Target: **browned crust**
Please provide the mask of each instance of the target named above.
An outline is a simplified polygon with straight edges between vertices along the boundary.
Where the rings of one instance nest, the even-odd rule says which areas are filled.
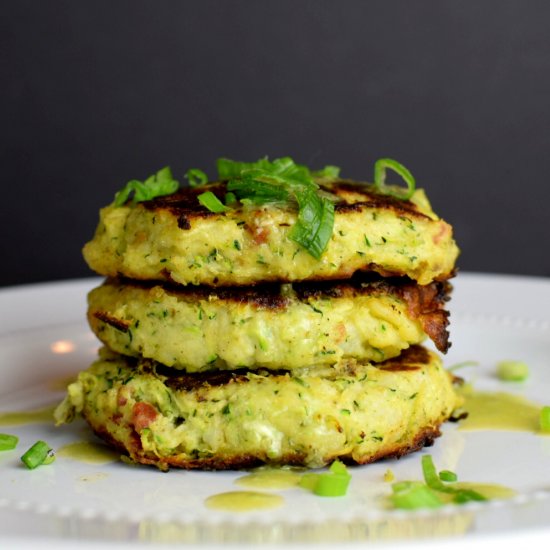
[[[444,353],[450,348],[448,327],[449,323],[449,314],[445,309],[445,304],[449,299],[452,288],[448,282],[434,282],[427,285],[419,285],[407,279],[384,279],[377,275],[363,275],[358,275],[347,281],[327,282],[305,282],[292,284],[298,300],[307,304],[310,300],[325,299],[352,298],[358,296],[371,296],[392,295],[406,302],[409,316],[420,321],[424,331],[432,340],[439,351]],[[281,294],[280,284],[263,284],[252,287],[220,287],[216,289],[202,286],[194,287],[179,287],[175,285],[165,284],[164,288],[167,293],[180,299],[197,300],[213,298],[239,304],[250,304],[259,309],[284,310],[290,303],[292,299]],[[98,319],[124,332],[128,331],[129,323],[105,311],[98,310],[91,313]],[[121,284],[149,289],[159,283],[110,279],[104,284],[117,286]]]
[[[371,262],[361,267],[350,269],[343,265],[333,274],[315,274],[308,276],[307,281],[312,283],[321,282],[333,282],[353,277],[355,275],[359,276],[372,274],[388,278],[401,278],[405,280],[409,280],[405,271],[389,270],[374,262]],[[250,282],[245,284],[237,282],[232,283],[232,287],[237,288],[245,288],[248,286],[260,286],[266,284],[279,284],[294,283],[298,282],[287,277],[267,273],[262,276],[262,280],[258,282]],[[167,283],[175,285],[179,284],[173,278],[171,274],[166,268],[159,272],[159,277],[154,280],[157,283]],[[457,269],[453,269],[451,272],[443,274],[434,278],[434,281],[445,282],[456,276]],[[147,283],[153,280],[134,273],[132,280],[139,283]],[[224,288],[219,282],[218,277],[214,277],[209,288]],[[120,277],[124,276],[119,273]],[[201,285],[194,285],[197,287]]]
[[[104,311],[95,311],[93,314],[97,319],[113,327],[114,328],[123,332],[128,332],[130,325],[128,322],[113,315],[108,312]]]
[[[305,453],[290,453],[274,462],[263,453],[241,454],[237,452],[203,457],[192,457],[179,454],[160,457],[143,449],[139,435],[133,429],[127,442],[116,440],[105,426],[95,424],[86,414],[86,409],[82,414],[97,435],[114,448],[129,455],[136,462],[149,465],[154,465],[163,470],[175,467],[186,469],[225,470],[249,468],[265,464],[283,464],[299,466],[307,466]],[[150,360],[137,361],[142,371],[150,372],[162,376],[165,386],[177,391],[194,391],[200,401],[200,392],[213,386],[248,383],[248,369],[243,369],[233,372],[220,372],[185,374],[177,373]],[[349,464],[365,464],[388,458],[399,458],[433,444],[434,439],[440,436],[440,425],[449,418],[449,414],[441,414],[440,418],[431,425],[425,426],[405,442],[384,446],[380,451],[360,457],[355,457],[350,453],[342,455],[327,456],[323,458],[324,463],[328,464],[337,459]],[[398,357],[379,364],[377,368],[396,372],[401,371],[417,370],[430,362],[430,353],[421,346],[411,346]],[[263,371],[265,376],[290,375],[284,371],[271,372]]]
[[[335,204],[336,213],[359,212],[366,208],[371,209],[392,211],[399,216],[430,219],[420,212],[415,204],[409,201],[399,200],[389,196],[378,193],[373,185],[349,180],[338,180],[333,182],[319,185],[321,189],[336,196],[338,200]],[[211,191],[220,201],[224,202],[227,186],[226,180],[219,182],[213,182],[203,186],[193,187],[184,186],[171,195],[163,196],[141,203],[146,209],[153,211],[167,210],[177,219],[179,227],[184,230],[190,229],[194,219],[200,219],[225,216],[225,213],[213,213],[199,203],[197,196],[206,191]],[[355,195],[355,202],[350,202],[345,197],[350,194]]]
[[[293,377],[292,371],[280,369],[276,370],[269,370],[265,369],[255,370],[244,368],[231,371],[208,371],[193,373],[186,373],[160,364],[150,360],[137,360],[141,369],[149,371],[163,377],[163,384],[174,391],[195,391],[204,388],[216,387],[234,384],[247,383],[249,374],[260,375],[268,377],[286,376]],[[430,363],[430,356],[427,350],[421,345],[413,345],[406,349],[397,357],[372,365],[377,368],[394,372],[404,372],[417,370]],[[347,372],[353,374],[355,370],[353,361]]]
[[[195,458],[183,457],[179,455],[161,457],[143,450],[137,433],[131,439],[131,444],[127,446],[122,442],[116,439],[102,426],[95,426],[86,419],[90,424],[95,434],[113,448],[129,456],[132,460],[145,465],[152,465],[162,470],[166,470],[173,467],[191,470],[197,469],[206,470],[235,470],[252,468],[266,464],[298,466],[307,466],[305,460],[306,454],[292,453],[283,456],[275,463],[264,454],[233,454],[229,455]],[[441,418],[440,423],[425,427],[415,435],[411,441],[401,445],[397,444],[383,449],[379,452],[356,459],[350,454],[324,457],[324,461],[327,465],[338,459],[349,465],[362,465],[372,463],[384,459],[399,458],[433,445],[435,439],[441,435],[440,426],[448,418]]]

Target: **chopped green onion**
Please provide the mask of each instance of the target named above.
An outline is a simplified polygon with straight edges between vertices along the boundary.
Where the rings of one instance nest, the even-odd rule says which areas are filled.
[[[197,197],[200,203],[206,208],[210,211],[216,213],[221,213],[230,209],[224,205],[210,190],[201,194]]]
[[[498,378],[504,381],[523,381],[527,379],[529,375],[529,368],[527,364],[520,361],[506,360],[504,361],[500,361],[496,366]]]
[[[21,458],[23,462],[29,469],[33,469],[41,465],[49,464],[55,460],[55,453],[48,444],[43,441],[37,441],[30,449],[25,452]]]
[[[472,501],[487,501],[486,497],[476,491],[446,484],[445,482],[453,482],[457,480],[456,473],[444,469],[438,474],[430,455],[424,455],[422,459],[422,469],[425,483],[418,481],[404,481],[393,483],[392,488],[393,493],[389,498],[395,508],[411,509],[426,508],[436,508],[450,502],[457,504],[462,504]]]
[[[258,161],[250,163],[236,161],[225,158],[219,158],[216,163],[218,175],[220,179],[228,179],[239,178],[244,172],[255,169],[266,170],[270,170],[271,164],[266,158],[260,159]]]
[[[411,198],[414,193],[416,185],[415,179],[407,168],[393,159],[385,158],[375,161],[374,172],[374,183],[377,190],[381,193],[402,200],[407,200]],[[405,188],[394,186],[390,186],[385,183],[386,177],[386,173],[388,169],[394,171],[403,179],[407,186],[406,190]]]
[[[208,182],[208,176],[203,171],[199,169],[194,168],[188,170],[184,176],[184,178],[188,180],[191,187],[195,187],[204,184]]]
[[[348,471],[345,465],[341,462],[337,460],[330,465],[329,470],[332,474],[346,476],[350,478],[351,478],[351,476]]]
[[[304,474],[301,479],[299,485],[302,487],[311,491],[316,495],[330,497],[343,496],[346,494],[351,478],[351,477],[345,465],[339,461],[334,461],[329,468],[329,472],[318,474],[314,473]]]
[[[434,464],[431,455],[424,455],[421,460],[422,464],[422,469],[425,481],[428,486],[429,487],[436,490],[441,490],[445,491],[447,489],[441,481],[438,475]]]
[[[171,170],[168,166],[158,171],[157,173],[150,176],[144,181],[134,180],[129,181],[124,188],[115,194],[114,202],[114,206],[121,206],[125,204],[133,193],[132,202],[135,203],[151,200],[156,197],[168,195],[175,192],[179,186],[179,182],[173,179]]]
[[[320,178],[337,179],[341,169],[329,165],[318,171],[311,171],[308,167],[295,163],[291,157],[283,157],[270,161],[266,157],[254,162],[240,162],[225,158],[218,158],[217,163],[218,178],[227,181],[226,205],[232,205],[238,200],[243,205],[262,205],[268,203],[282,203],[298,206],[298,214],[296,222],[289,232],[289,238],[306,250],[313,258],[320,259],[326,249],[331,238],[334,226],[334,202],[329,198],[328,193],[323,193],[315,179]],[[374,180],[377,191],[404,200],[410,199],[415,190],[415,180],[406,168],[394,160],[385,158],[376,161]],[[226,208],[219,199],[201,194],[198,199],[205,207],[214,212],[224,212]],[[408,186],[406,188],[385,184],[386,170],[392,170],[400,175]],[[206,176],[201,170],[191,169],[186,175],[192,185],[203,183]],[[368,247],[370,242],[365,238]]]
[[[307,489],[313,492],[317,483],[319,474],[313,473],[307,473],[302,475],[299,482],[299,486],[305,489]]]
[[[289,199],[289,194],[287,190],[279,185],[274,183],[246,178],[231,180],[228,183],[227,188],[234,196],[238,196],[241,200],[247,199],[254,204],[261,204],[277,202],[287,202]]]
[[[350,480],[350,475],[346,476],[338,474],[332,474],[328,473],[326,474],[320,474],[315,487],[313,491],[315,495],[330,497],[343,496],[346,494]]]
[[[488,499],[476,491],[465,489],[459,489],[447,486],[441,480],[438,475],[434,464],[431,455],[424,455],[422,458],[422,468],[424,477],[426,484],[430,489],[444,493],[450,493],[454,495],[454,501],[457,503],[464,503],[472,500],[477,501],[484,501]]]
[[[315,190],[309,188],[296,196],[299,206],[298,218],[289,235],[290,238],[308,251],[310,255],[319,260],[327,246],[332,235],[334,223],[334,204],[328,200],[323,199],[317,194]]]
[[[220,179],[229,179],[227,189],[234,194],[244,204],[284,203],[295,202],[298,206],[298,218],[288,237],[301,246],[316,259],[320,259],[332,235],[334,223],[334,205],[329,199],[319,194],[319,186],[314,182],[314,177],[337,177],[339,169],[330,165],[318,172],[311,172],[307,167],[297,164],[289,157],[282,157],[271,162],[265,158],[252,163],[235,162],[228,159],[218,159],[217,166]]]
[[[425,484],[420,482],[400,482],[392,485],[393,494],[391,495],[390,499],[394,507],[400,509],[414,510],[424,508],[438,508],[443,506],[443,502],[439,496]]]
[[[227,192],[224,199],[225,203],[227,206],[234,205],[237,201],[237,199],[234,193],[230,192]]]
[[[326,178],[335,179],[339,177],[340,173],[340,168],[336,166],[328,165],[323,168],[323,169],[316,171],[311,172],[312,176],[318,178]]]
[[[543,406],[540,413],[540,427],[541,431],[546,432],[550,432],[550,406]]]
[[[0,451],[4,451],[11,450],[15,449],[19,440],[17,436],[9,434],[0,434]]]
[[[458,480],[456,473],[448,470],[443,470],[439,472],[439,479],[445,482],[454,482]]]

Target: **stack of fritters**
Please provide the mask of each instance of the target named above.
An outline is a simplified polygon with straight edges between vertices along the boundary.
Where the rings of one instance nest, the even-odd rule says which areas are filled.
[[[383,457],[403,455],[430,443],[458,403],[451,381],[437,354],[420,345],[428,336],[442,353],[448,349],[448,315],[444,308],[458,251],[449,225],[435,215],[421,189],[406,201],[380,194],[373,186],[336,179],[320,182],[321,191],[334,201],[335,218],[332,236],[320,260],[315,258],[289,237],[298,214],[291,206],[243,204],[216,214],[199,204],[198,195],[210,190],[223,202],[227,191],[224,181],[182,190],[138,204],[111,205],[102,209],[95,237],[84,247],[84,255],[91,268],[108,279],[89,294],[88,320],[93,331],[104,344],[98,360],[68,388],[68,395],[56,412],[58,422],[68,421],[80,412],[96,433],[136,461],[164,467],[235,469],[263,463],[321,466],[336,459],[363,464]]]

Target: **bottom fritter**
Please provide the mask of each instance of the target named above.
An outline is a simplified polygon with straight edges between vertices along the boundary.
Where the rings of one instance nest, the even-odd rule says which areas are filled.
[[[320,467],[338,458],[344,462],[364,464],[386,457],[399,457],[428,445],[439,435],[439,427],[460,403],[448,372],[444,370],[438,356],[420,346],[413,346],[398,358],[374,365],[348,361],[334,367],[285,371],[255,371],[241,370],[212,373],[184,374],[151,361],[128,358],[103,349],[98,360],[69,386],[67,396],[55,412],[58,425],[71,420],[80,412],[98,435],[136,461],[166,469],[171,466],[193,469],[236,469],[263,464],[286,464]]]

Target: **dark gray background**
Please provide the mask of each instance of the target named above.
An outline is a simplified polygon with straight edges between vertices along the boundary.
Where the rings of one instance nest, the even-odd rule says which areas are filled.
[[[93,235],[98,211],[128,179],[141,179],[166,164],[180,177],[188,167],[201,167],[214,174],[214,159],[223,155],[241,160],[288,155],[315,168],[328,163],[341,166],[344,176],[370,180],[375,159],[386,155],[404,163],[428,192],[436,211],[453,225],[462,251],[461,270],[550,275],[548,198],[550,171],[550,4],[546,1],[264,1],[200,1],[129,2],[23,1],[3,2],[1,115],[2,193],[1,285],[70,278],[91,275],[80,256],[81,245]]]

